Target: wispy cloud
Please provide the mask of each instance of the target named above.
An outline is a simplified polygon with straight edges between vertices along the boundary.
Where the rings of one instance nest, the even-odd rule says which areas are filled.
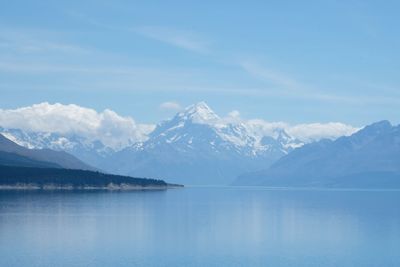
[[[182,107],[178,102],[174,101],[167,101],[169,102],[164,102],[160,104],[159,108],[162,110],[167,111],[178,111],[182,110]]]
[[[284,89],[295,89],[303,86],[299,82],[289,77],[289,76],[271,69],[263,67],[257,64],[245,61],[246,62],[240,62],[239,65],[245,71],[254,77],[273,84]]]
[[[101,28],[115,31],[116,30],[120,30],[120,28],[119,27],[115,27],[106,23],[104,23],[94,18],[87,14],[80,11],[74,10],[68,9],[70,10],[65,10],[65,14],[72,18],[81,22],[83,22],[89,25]]]
[[[293,86],[298,82],[288,83],[292,86],[290,90],[283,86],[286,82],[278,83],[280,86],[265,85],[257,87],[240,84],[234,85],[215,84],[211,79],[207,84],[204,81],[208,74],[201,72],[197,69],[170,68],[166,71],[165,68],[124,66],[101,66],[95,65],[43,63],[24,61],[0,61],[0,73],[26,74],[57,75],[66,82],[62,84],[30,84],[24,86],[25,89],[30,88],[33,90],[38,90],[46,88],[56,89],[69,88],[67,89],[82,88],[86,90],[139,91],[170,92],[195,93],[217,93],[225,95],[232,95],[266,97],[282,97],[290,99],[295,99],[316,100],[325,102],[342,103],[354,105],[379,104],[385,103],[390,104],[396,104],[400,103],[400,98],[396,95],[389,96],[381,95],[337,95],[325,93],[321,90],[315,90],[307,89],[305,85],[297,86]],[[18,88],[18,83],[14,84],[9,84],[3,79],[0,88]]]
[[[271,88],[275,89],[276,93],[286,97],[294,97],[299,98],[314,99],[333,102],[342,102],[355,103],[359,101],[359,97],[357,97],[346,95],[341,95],[330,93],[324,92],[326,91],[313,85],[305,84],[293,78],[289,75],[285,73],[280,72],[270,68],[262,66],[256,63],[247,61],[237,63],[241,68],[250,75],[266,83]]]
[[[96,75],[125,75],[130,77],[134,77],[142,75],[159,75],[164,74],[164,76],[168,76],[168,73],[176,73],[176,75],[181,74],[181,77],[185,77],[186,73],[182,70],[175,70],[171,67],[170,72],[167,72],[163,69],[156,68],[136,67],[112,66],[83,65],[69,64],[45,63],[41,63],[26,61],[4,61],[0,63],[0,72],[31,73],[29,74],[40,73],[75,73],[89,75],[91,74]]]
[[[210,42],[203,37],[196,33],[192,31],[184,30],[171,27],[155,26],[137,26],[133,27],[119,26],[111,25],[100,21],[86,14],[76,11],[70,10],[65,13],[72,17],[93,26],[102,28],[108,30],[127,32],[133,32],[142,36],[179,48],[194,52],[201,53],[207,53],[211,51],[209,46]]]
[[[56,52],[60,53],[86,53],[90,52],[88,49],[76,44],[73,44],[64,42],[54,41],[49,38],[48,34],[42,34],[36,33],[32,31],[26,30],[10,29],[0,28],[0,49],[7,52],[36,53]],[[45,37],[42,35],[48,35]]]
[[[400,99],[396,88],[392,89],[391,97],[383,95],[369,95],[361,96],[339,94],[332,90],[328,90],[304,83],[291,75],[277,70],[268,66],[259,65],[256,60],[245,60],[239,61],[225,60],[226,65],[237,66],[252,77],[265,83],[258,87],[241,84],[235,86],[229,85],[213,84],[212,80],[205,85],[208,71],[174,69],[134,67],[127,67],[103,65],[97,65],[77,63],[65,64],[43,60],[42,55],[50,52],[68,54],[92,53],[93,51],[76,44],[59,41],[55,33],[29,30],[0,28],[0,51],[3,57],[0,63],[0,72],[7,73],[58,73],[69,74],[74,73],[74,84],[85,81],[81,88],[98,88],[102,90],[141,90],[206,92],[217,92],[225,94],[271,96],[305,99],[312,99],[320,101],[352,104],[385,103],[400,103]],[[135,33],[187,50],[202,54],[210,60],[216,60],[221,56],[212,49],[207,42],[195,33],[168,28],[147,26],[134,28]],[[22,62],[10,52],[20,52],[24,57],[26,53],[40,54],[41,58],[35,58]],[[384,89],[379,85],[376,89],[380,91]],[[234,58],[233,56],[225,55],[225,57]],[[85,75],[85,79],[78,79]],[[77,78],[77,74],[82,75]]]
[[[162,27],[148,26],[134,27],[133,31],[137,33],[152,39],[163,42],[170,45],[187,50],[196,52],[201,53],[205,53],[209,51],[209,43],[201,38],[196,34],[192,32],[180,30],[172,28]]]

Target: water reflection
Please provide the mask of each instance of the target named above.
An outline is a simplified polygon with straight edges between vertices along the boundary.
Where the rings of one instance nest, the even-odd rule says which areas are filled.
[[[400,211],[398,207],[400,192],[392,191],[358,191],[272,190],[248,188],[208,188],[203,187],[149,192],[0,192],[0,257],[6,266],[239,266],[400,266],[400,255],[396,252],[400,246]]]

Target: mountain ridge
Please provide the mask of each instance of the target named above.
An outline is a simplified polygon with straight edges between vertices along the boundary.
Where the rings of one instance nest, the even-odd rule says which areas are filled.
[[[49,149],[30,149],[20,146],[7,138],[0,133],[0,152],[12,153],[35,161],[42,162],[52,163],[57,165],[63,168],[70,169],[75,169],[90,170],[95,171],[97,169],[90,166],[73,156],[63,151],[56,151]]]
[[[234,178],[242,173],[254,171],[264,168],[309,141],[300,140],[294,137],[286,131],[285,124],[275,123],[265,125],[262,121],[241,119],[237,113],[233,113],[226,117],[220,117],[204,102],[198,102],[178,112],[174,117],[161,122],[140,141],[129,143],[117,149],[106,145],[99,140],[106,139],[101,137],[97,139],[92,136],[87,137],[78,133],[36,132],[24,131],[20,129],[0,128],[0,132],[15,142],[29,148],[49,149],[66,152],[89,164],[105,171],[125,175],[146,176],[163,178],[168,178],[177,183],[202,184],[230,184]]]
[[[283,144],[271,137],[269,141],[262,144],[257,139],[242,123],[234,123],[226,122],[212,111],[205,102],[199,102],[176,114],[172,119],[161,122],[149,136],[149,140],[125,149],[114,154],[109,162],[120,164],[114,168],[106,163],[106,168],[118,173],[126,173],[130,175],[160,177],[179,183],[192,184],[229,184],[233,178],[241,172],[258,168],[271,163],[292,149],[288,144],[300,141],[289,138],[282,140]]]
[[[334,141],[328,140],[322,140],[318,142],[305,145],[280,159],[268,168],[260,171],[244,174],[238,177],[234,184],[239,185],[291,186],[363,186],[361,177],[365,178],[369,185],[375,184],[379,186],[379,179],[387,179],[383,176],[394,177],[391,183],[395,186],[400,186],[400,179],[395,181],[396,177],[400,177],[400,125],[396,126],[392,126],[389,121],[380,121],[367,126],[350,136],[346,137],[340,137]],[[359,177],[357,182],[352,183],[352,177]]]

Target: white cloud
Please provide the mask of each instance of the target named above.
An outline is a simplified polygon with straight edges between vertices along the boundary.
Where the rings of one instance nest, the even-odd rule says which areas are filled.
[[[240,115],[240,112],[237,110],[231,110],[225,117],[221,118],[220,118],[218,123],[222,125],[229,123],[235,124],[240,123],[243,121],[243,120]]]
[[[326,138],[331,139],[335,139],[341,136],[347,136],[352,134],[360,129],[340,122],[316,123],[302,124],[293,125],[283,122],[269,122],[259,119],[252,119],[244,122],[250,130],[257,136],[273,136],[278,132],[275,130],[281,129],[285,130],[289,135],[306,143],[320,140]]]
[[[265,136],[270,136],[276,139],[282,130],[283,130],[292,137],[306,143],[317,141],[326,138],[332,140],[342,136],[349,136],[360,129],[344,123],[337,122],[319,123],[297,124],[293,125],[286,122],[269,122],[262,119],[246,119],[242,118],[238,110],[232,110],[226,116],[221,118],[216,115],[209,119],[204,120],[202,123],[206,123],[219,128],[222,128],[229,124],[237,125],[240,124],[246,128],[248,133],[260,141]]]
[[[208,52],[208,47],[207,43],[198,36],[192,32],[185,31],[169,28],[163,27],[145,26],[140,27],[133,28],[133,31],[149,38],[169,44],[186,50],[202,53]]]
[[[203,123],[208,124],[218,128],[225,128],[228,124],[245,126],[248,134],[254,137],[258,140],[260,140],[265,136],[270,136],[276,139],[281,132],[283,130],[292,137],[301,141],[301,142],[308,143],[320,140],[326,138],[332,140],[342,136],[348,136],[354,133],[360,129],[344,123],[337,122],[319,123],[297,124],[293,125],[286,122],[269,122],[262,119],[246,119],[242,118],[238,110],[232,110],[224,117],[220,117],[214,113],[210,108],[209,111],[215,116],[207,116],[200,121]],[[186,110],[191,108],[193,106],[188,106]]]
[[[282,129],[286,129],[290,126],[286,123],[282,122],[268,122],[264,120],[260,119],[250,119],[252,120],[243,121],[243,122],[246,126],[254,135],[259,137],[260,138],[264,136],[269,136],[276,137],[277,133],[277,130]]]
[[[341,136],[347,136],[352,134],[360,129],[349,125],[338,122],[331,122],[327,123],[319,123],[301,124],[292,126],[287,129],[287,132],[291,135],[296,137],[304,141],[308,142],[316,140],[319,140],[323,138],[335,139]]]
[[[74,104],[66,105],[57,103],[51,104],[46,102],[30,106],[5,110],[0,108],[0,126],[7,128],[15,128],[33,132],[48,132],[64,134],[66,136],[78,135],[86,138],[91,141],[99,140],[106,145],[115,149],[120,149],[135,142],[146,140],[149,133],[153,130],[155,126],[151,124],[138,124],[133,118],[121,116],[109,109],[99,112],[93,109],[82,107]],[[284,122],[270,122],[260,119],[256,119],[246,120],[240,117],[239,111],[233,110],[225,117],[210,121],[213,125],[222,127],[228,123],[244,125],[250,134],[259,139],[265,136],[269,136],[276,137],[280,130],[285,130],[289,135],[306,143],[319,140],[323,138],[333,139],[345,135],[350,135],[359,129],[349,125],[337,122],[321,123],[315,123],[291,125]],[[159,107],[168,110],[181,109],[181,106],[175,102],[164,102]]]
[[[87,138],[90,140],[100,140],[106,145],[116,149],[123,147],[131,143],[144,140],[149,132],[153,130],[153,125],[138,124],[130,117],[124,117],[111,110],[107,109],[102,112],[72,104],[68,105],[58,104],[60,103],[52,104],[46,102],[22,108],[4,110],[0,109],[0,126],[7,128],[18,128],[26,131],[43,132],[51,132],[69,135],[79,135]]]
[[[237,110],[232,110],[232,111],[228,113],[228,116],[232,118],[239,118],[240,116],[240,112]]]
[[[182,106],[177,102],[172,101],[168,101],[168,102],[161,103],[159,107],[161,110],[172,111],[178,111],[182,110]]]

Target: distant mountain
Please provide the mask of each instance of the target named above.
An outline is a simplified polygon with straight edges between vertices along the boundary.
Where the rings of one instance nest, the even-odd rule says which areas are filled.
[[[228,122],[216,115],[203,101],[187,108],[171,119],[160,123],[150,135],[147,141],[139,143],[115,153],[101,165],[106,169],[115,172],[138,176],[158,177],[179,183],[190,184],[230,184],[236,176],[246,171],[255,170],[272,163],[289,152],[295,147],[303,144],[301,142],[292,138],[282,129],[276,131],[275,136],[257,136],[253,133],[241,122]]]
[[[165,189],[171,186],[180,186],[178,185],[168,184],[162,180],[150,179],[100,173],[91,167],[65,152],[55,151],[48,149],[28,149],[18,145],[0,134],[0,189],[98,189],[119,190],[142,189]]]
[[[29,149],[19,145],[8,139],[1,134],[0,135],[0,152],[2,152],[1,157],[0,157],[3,161],[3,163],[7,162],[12,165],[18,164],[24,161],[27,165],[23,166],[48,167],[57,167],[69,169],[96,170],[96,169],[86,164],[80,160],[69,154],[63,151],[56,151],[48,149]]]
[[[20,109],[8,110],[7,116],[3,116],[0,128],[0,133],[10,140],[26,148],[44,150],[63,151],[90,165],[110,173],[118,173],[124,175],[146,176],[166,178],[176,182],[190,184],[230,184],[239,174],[266,168],[296,148],[325,137],[331,139],[353,133],[358,129],[339,122],[290,125],[283,122],[268,122],[261,119],[243,120],[236,110],[221,118],[211,110],[206,103],[200,102],[188,107],[174,117],[157,125],[135,123],[132,117],[123,117],[108,109],[100,113],[94,110],[74,105],[68,105],[43,103]],[[38,161],[47,161],[45,157]]]
[[[267,134],[258,123],[249,124],[242,120],[234,120],[220,117],[212,111],[206,103],[200,102],[188,107],[171,119],[162,122],[147,136],[143,142],[133,143],[128,142],[125,146],[114,148],[105,145],[99,140],[86,138],[82,135],[24,131],[20,129],[0,128],[0,133],[21,146],[32,149],[47,149],[66,152],[91,165],[108,172],[128,175],[165,178],[178,183],[193,184],[230,184],[236,176],[244,172],[257,170],[268,166],[297,147],[302,146],[303,142],[291,137],[283,128],[277,127],[269,129]],[[46,158],[39,158],[40,161],[47,161]]]
[[[111,154],[115,152],[114,149],[106,146],[100,140],[90,141],[82,136],[74,135],[63,135],[58,133],[40,132],[29,132],[18,129],[9,129],[0,127],[0,133],[12,141],[20,145],[30,149],[49,149],[57,151],[64,151],[78,158],[84,162],[92,166],[101,166],[102,162]]]
[[[386,120],[369,125],[348,137],[341,137],[334,141],[328,140],[322,140],[318,142],[305,145],[295,150],[282,158],[265,170],[243,174],[235,181],[236,185],[292,186],[319,187],[362,187],[385,188],[400,187],[400,126],[393,126]]]

